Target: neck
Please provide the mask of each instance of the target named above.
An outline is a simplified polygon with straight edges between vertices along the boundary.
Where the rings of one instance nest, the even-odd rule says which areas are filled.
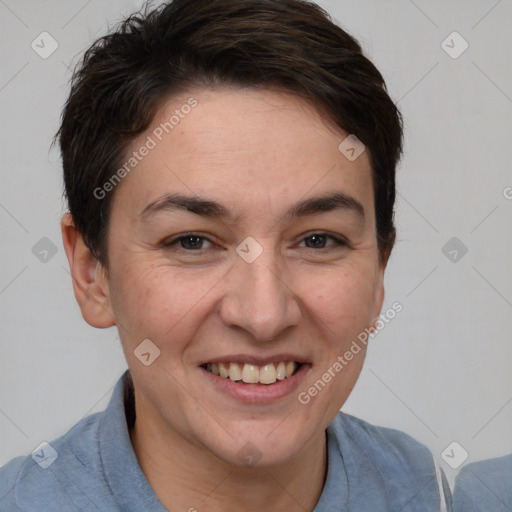
[[[294,459],[278,467],[252,468],[234,466],[220,459],[203,447],[192,443],[174,431],[170,431],[163,426],[147,420],[149,413],[141,409],[139,400],[135,422],[130,431],[131,442],[142,470],[159,500],[169,510],[221,512],[275,510],[284,510],[292,512],[311,512],[319,500],[325,482],[327,462],[326,434],[322,432]]]

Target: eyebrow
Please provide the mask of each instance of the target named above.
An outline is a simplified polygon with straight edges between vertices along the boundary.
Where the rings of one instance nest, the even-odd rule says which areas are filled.
[[[159,198],[147,205],[139,216],[144,219],[162,211],[184,210],[204,217],[213,219],[217,218],[232,222],[236,217],[228,208],[213,200],[196,196],[191,196],[180,194],[168,194]],[[284,219],[289,219],[308,216],[336,210],[345,210],[354,213],[364,221],[365,215],[365,210],[361,203],[353,197],[343,192],[336,192],[320,196],[302,200],[291,206],[284,215]]]

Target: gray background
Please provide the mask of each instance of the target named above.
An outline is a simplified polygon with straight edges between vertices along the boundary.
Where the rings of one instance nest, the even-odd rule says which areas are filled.
[[[453,481],[454,471],[441,456],[444,449],[455,440],[469,453],[468,462],[512,452],[512,268],[510,257],[512,246],[512,200],[511,143],[512,124],[511,1],[327,0],[320,2],[344,28],[356,36],[383,74],[404,115],[406,131],[405,154],[398,172],[397,242],[387,273],[385,310],[398,300],[404,309],[372,342],[364,371],[344,410],[374,423],[401,429],[427,445]],[[69,68],[92,41],[140,4],[136,1],[70,1],[0,0],[0,111],[1,123],[0,256],[0,464],[64,433],[82,417],[105,408],[115,382],[126,367],[115,328],[97,331],[83,321],[73,293],[58,223],[64,210],[59,154],[50,146],[68,90]],[[59,43],[56,52],[43,60],[30,45],[45,30]],[[456,30],[470,46],[456,59],[445,53],[441,43]],[[57,253],[41,262],[32,249],[45,236],[54,243]],[[469,249],[456,263],[444,255],[455,248],[441,249],[454,236]],[[451,53],[462,50],[462,40],[452,37],[447,40]],[[451,459],[461,459],[461,450],[457,446]]]

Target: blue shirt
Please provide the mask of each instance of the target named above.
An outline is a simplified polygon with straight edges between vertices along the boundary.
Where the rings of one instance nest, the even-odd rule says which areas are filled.
[[[108,406],[105,411],[85,417],[64,435],[36,449],[32,455],[15,458],[0,469],[0,511],[5,512],[18,511],[57,512],[91,511],[116,512],[166,511],[143,474],[130,441],[127,419],[134,416],[124,398],[127,370],[117,383]],[[326,483],[314,512],[336,512],[345,511],[368,512],[423,512],[440,511],[439,494],[433,458],[427,448],[403,433],[396,430],[374,426],[352,416],[339,412],[327,429],[328,465]]]
[[[512,512],[512,454],[498,458],[472,463],[463,467],[457,477],[453,497],[453,512]]]

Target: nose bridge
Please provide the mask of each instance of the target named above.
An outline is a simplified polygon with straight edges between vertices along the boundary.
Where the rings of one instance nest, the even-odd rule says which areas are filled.
[[[226,324],[240,327],[251,333],[256,340],[263,341],[269,341],[278,337],[284,329],[298,323],[300,315],[300,309],[292,291],[285,283],[285,274],[281,271],[274,251],[267,247],[257,259],[251,263],[237,257],[228,288],[221,310],[221,316]]]

